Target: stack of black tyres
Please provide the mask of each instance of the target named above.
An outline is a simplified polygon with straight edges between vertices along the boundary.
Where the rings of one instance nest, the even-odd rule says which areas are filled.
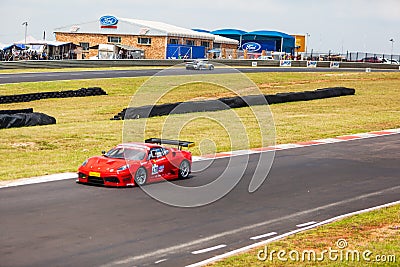
[[[35,112],[34,113],[32,108],[27,109],[11,110],[0,110],[0,129],[31,126],[47,125],[56,124],[56,119],[46,114]]]
[[[44,99],[55,98],[61,98],[80,97],[93,96],[104,95],[108,95],[102,88],[96,87],[91,88],[83,88],[76,90],[70,90],[53,92],[30,93],[26,94],[14,95],[0,96],[0,104],[27,102]]]
[[[227,97],[214,100],[199,101],[179,102],[169,104],[155,105],[151,105],[133,108],[128,108],[123,110],[112,118],[111,120],[135,119],[141,118],[145,118],[157,116],[163,116],[171,114],[180,114],[196,112],[216,111],[251,106],[270,104],[275,104],[299,101],[305,101],[350,95],[355,95],[355,89],[342,87],[335,87],[333,88],[328,88],[318,89],[314,91],[284,93],[280,93],[275,95],[252,95],[241,97]]]

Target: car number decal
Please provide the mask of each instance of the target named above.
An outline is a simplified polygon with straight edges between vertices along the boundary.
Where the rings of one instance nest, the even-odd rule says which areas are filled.
[[[157,164],[153,164],[152,167],[152,175],[158,174],[158,165]]]

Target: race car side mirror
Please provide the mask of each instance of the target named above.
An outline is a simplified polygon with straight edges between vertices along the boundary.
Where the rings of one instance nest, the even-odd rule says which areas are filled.
[[[103,150],[101,153],[103,154],[101,155],[105,155],[106,153],[107,152]]]

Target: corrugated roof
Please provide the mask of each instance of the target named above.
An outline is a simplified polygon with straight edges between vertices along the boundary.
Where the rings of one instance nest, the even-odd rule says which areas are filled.
[[[197,38],[210,40],[214,40],[214,35],[203,32],[197,32],[193,30],[161,22],[155,21],[144,20],[124,18],[118,18],[119,21],[116,29],[102,28],[101,27],[99,20],[79,24],[75,24],[58,28],[53,31],[56,33],[81,33],[104,34],[115,34],[149,36],[173,36],[180,37]]]
[[[215,36],[214,42],[216,43],[229,44],[233,44],[238,45],[239,43],[239,41],[225,37],[217,35],[213,35]]]
[[[208,33],[201,32],[197,32],[193,30],[161,22],[155,21],[142,20],[136,19],[120,18],[121,21],[125,21],[133,24],[164,32],[168,36],[178,36],[194,38],[210,39],[214,39],[213,35]]]

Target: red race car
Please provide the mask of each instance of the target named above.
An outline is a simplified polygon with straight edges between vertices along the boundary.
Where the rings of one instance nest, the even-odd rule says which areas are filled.
[[[192,156],[190,152],[181,150],[182,148],[192,146],[193,142],[152,138],[145,140],[145,143],[128,143],[120,144],[101,156],[93,157],[86,160],[78,169],[78,183],[102,185],[116,187],[141,186],[147,183],[181,178],[183,179],[187,178],[191,172],[192,160]],[[163,144],[179,146],[176,148],[164,147]]]

